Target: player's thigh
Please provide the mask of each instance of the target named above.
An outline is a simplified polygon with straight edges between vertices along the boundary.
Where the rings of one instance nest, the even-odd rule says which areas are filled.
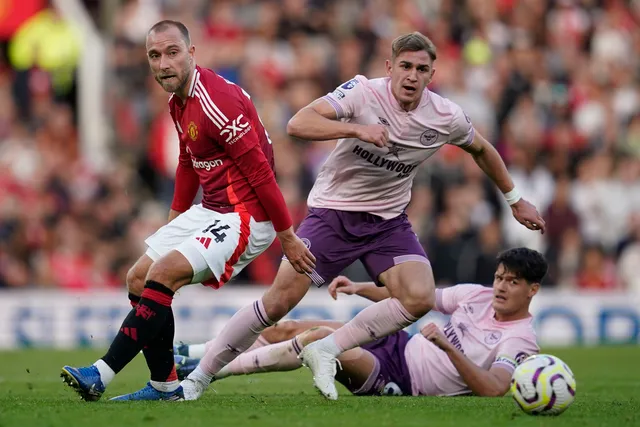
[[[398,299],[409,313],[416,317],[420,317],[432,309],[435,304],[435,285],[431,268],[428,263],[416,261],[408,261],[394,266],[380,274],[380,280],[388,289],[391,296]]]
[[[338,231],[344,228],[340,217],[330,210],[325,210],[327,215],[322,217],[318,214],[321,210],[311,210],[302,222],[296,231],[297,236],[303,240],[316,259],[314,272],[308,275],[314,284],[318,287],[329,283],[347,267],[357,260],[367,249],[362,243],[353,242],[348,234]]]
[[[185,285],[192,283],[194,272],[193,259],[187,259],[185,255],[177,250],[171,250],[160,258],[152,263],[147,274],[146,281],[153,281],[162,284],[175,292]]]
[[[204,208],[200,205],[194,205],[181,214],[172,221],[159,228],[154,234],[148,237],[145,241],[147,248],[145,253],[151,260],[156,261],[171,251],[176,249],[186,240],[190,238],[194,233],[205,228],[209,222],[211,211]]]
[[[370,352],[359,347],[347,351],[341,354],[338,358],[340,362],[342,369],[338,369],[335,377],[337,381],[353,392],[362,388],[370,377],[374,372],[378,363],[375,356]]]
[[[341,228],[336,224],[330,224],[327,219],[320,217],[311,210],[295,232],[305,243],[316,258],[316,266],[312,273],[304,275],[296,272],[285,258],[281,264],[273,284],[264,295],[262,300],[270,320],[276,321],[284,316],[304,297],[311,283],[321,286],[339,275],[341,271],[355,261],[363,252],[363,248],[350,242],[335,229]],[[336,217],[334,221],[340,221]]]
[[[145,283],[147,274],[153,262],[153,261],[147,254],[143,254],[130,269],[127,273],[126,280],[127,288],[129,292],[135,295],[140,296],[143,290]]]
[[[146,240],[148,247],[146,254],[155,261],[149,273],[167,276],[173,275],[175,279],[185,280],[185,275],[190,277],[187,283],[200,283],[214,278],[216,285],[228,269],[229,278],[234,270],[228,268],[228,264],[238,259],[246,247],[250,236],[250,215],[246,213],[220,213],[205,208],[200,205],[194,205],[188,210],[160,229],[153,235]]]
[[[276,237],[276,232],[271,222],[256,222],[252,217],[249,222],[249,228],[242,227],[242,232],[236,248],[231,256],[225,264],[225,269],[221,276],[215,276],[220,278],[219,286],[221,286],[238,274],[256,258],[268,249],[272,244]]]
[[[376,247],[365,254],[361,259],[370,276],[374,279],[379,286],[386,286],[392,296],[399,299],[412,314],[421,315],[428,311],[427,307],[435,302],[435,289],[433,276],[430,263],[422,246],[407,220],[404,220],[399,226],[387,231],[376,240]]]

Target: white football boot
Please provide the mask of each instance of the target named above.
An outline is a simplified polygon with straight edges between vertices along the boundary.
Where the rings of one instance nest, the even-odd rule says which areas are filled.
[[[324,397],[330,400],[338,400],[338,393],[335,384],[336,367],[337,359],[329,352],[325,350],[320,340],[309,344],[301,351],[299,358],[302,359],[303,365],[309,368],[313,374],[314,385]],[[185,399],[186,397],[186,388],[185,390]]]

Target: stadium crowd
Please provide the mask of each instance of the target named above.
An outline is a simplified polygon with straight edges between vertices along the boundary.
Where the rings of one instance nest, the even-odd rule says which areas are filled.
[[[85,1],[108,45],[107,97],[113,162],[105,171],[94,171],[80,154],[77,127],[76,76],[82,33],[49,6],[0,42],[0,288],[53,287],[72,289],[122,288],[127,269],[144,250],[143,239],[166,221],[177,160],[177,137],[168,111],[166,93],[150,78],[144,44],[147,29],[161,18],[181,19],[191,30],[198,63],[241,85],[251,96],[274,143],[278,179],[295,222],[306,214],[306,198],[319,168],[336,142],[295,141],[285,134],[286,123],[297,110],[357,74],[382,77],[393,37],[416,29],[431,37],[438,49],[435,79],[429,89],[460,103],[479,131],[496,144],[523,196],[535,204],[549,224],[544,237],[520,226],[512,217],[507,204],[466,153],[455,147],[445,147],[423,166],[415,182],[408,214],[431,261],[438,286],[467,282],[491,283],[496,253],[507,247],[526,246],[546,252],[552,269],[545,285],[588,290],[640,289],[640,277],[635,270],[640,257],[640,1],[604,0],[234,0],[126,0],[108,17],[98,1]],[[270,284],[282,255],[277,242],[236,279],[243,283]],[[354,279],[366,279],[364,269],[355,263],[347,272]]]

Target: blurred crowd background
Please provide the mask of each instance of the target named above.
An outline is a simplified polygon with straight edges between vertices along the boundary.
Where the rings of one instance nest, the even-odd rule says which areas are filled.
[[[552,266],[545,286],[586,290],[640,290],[640,196],[640,1],[604,0],[215,0],[86,0],[77,2],[87,9],[106,46],[106,104],[110,161],[105,168],[94,168],[90,152],[82,151],[78,125],[79,62],[83,52],[83,31],[47,0],[3,0],[0,11],[0,288],[56,287],[70,289],[123,288],[126,271],[144,251],[144,238],[166,222],[177,161],[177,137],[167,109],[167,96],[149,75],[144,44],[147,29],[162,18],[181,20],[190,28],[199,66],[210,67],[249,91],[275,146],[278,180],[297,224],[306,215],[306,197],[318,170],[336,142],[315,143],[290,139],[285,133],[286,123],[297,110],[359,73],[371,78],[383,76],[392,38],[417,29],[432,38],[438,49],[435,79],[429,88],[461,105],[482,134],[496,145],[523,196],[536,205],[548,224],[545,236],[528,231],[513,220],[509,207],[468,155],[456,147],[446,147],[423,166],[415,182],[408,214],[431,260],[438,286],[470,281],[491,284],[496,253],[520,244],[544,251]],[[236,283],[270,284],[281,256],[278,242],[243,272]],[[363,268],[356,263],[345,272],[355,279],[367,279]]]

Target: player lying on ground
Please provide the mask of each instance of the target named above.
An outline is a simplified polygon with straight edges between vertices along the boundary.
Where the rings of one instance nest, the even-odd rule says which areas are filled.
[[[257,312],[251,305],[242,309],[232,317],[209,347],[199,366],[182,382],[186,400],[198,399],[217,372],[252,345],[265,327],[283,318],[303,297],[312,283],[318,286],[330,282],[347,266],[359,259],[377,285],[386,287],[390,297],[368,307],[329,336],[306,347],[301,355],[313,373],[314,385],[330,400],[338,397],[334,382],[336,357],[341,353],[404,329],[431,310],[435,303],[435,285],[429,261],[408,220],[405,210],[410,200],[412,183],[419,166],[446,144],[456,145],[468,152],[504,195],[516,219],[531,230],[544,231],[544,222],[534,207],[520,197],[504,163],[494,147],[477,132],[461,107],[426,89],[434,75],[435,45],[419,32],[397,37],[392,44],[391,59],[386,62],[387,77],[374,79],[358,76],[299,111],[290,121],[287,130],[291,136],[312,141],[339,140],[337,146],[323,165],[308,199],[309,213],[296,232],[309,246],[316,259],[314,271],[305,275],[299,274],[284,260],[273,283],[261,299],[264,311]]]
[[[150,371],[151,381],[138,392],[116,398],[116,400],[183,400],[183,392],[175,372],[172,350],[174,331],[174,319],[171,306],[174,293],[184,285],[202,283],[216,289],[232,279],[248,264],[270,246],[277,235],[296,275],[312,270],[314,258],[301,240],[293,232],[291,220],[281,192],[275,180],[272,144],[250,99],[244,90],[214,73],[195,65],[195,48],[191,43],[187,28],[179,22],[161,20],[148,31],[146,45],[149,64],[155,78],[165,91],[172,93],[169,99],[169,110],[179,136],[180,153],[175,182],[175,191],[168,223],[146,240],[148,249],[127,274],[129,298],[133,306],[107,353],[92,366],[79,368],[64,366],[61,374],[65,382],[72,387],[86,400],[98,400],[109,383],[142,349]],[[265,314],[261,301],[256,301],[252,308],[266,327]],[[203,189],[203,203],[192,206],[193,202],[200,185]]]
[[[539,350],[529,311],[530,302],[538,291],[548,265],[540,253],[525,248],[506,250],[499,255],[492,289],[484,286],[467,284],[436,290],[436,310],[452,316],[442,332],[433,322],[425,326],[420,333],[411,337],[403,330],[357,348],[346,351],[337,358],[341,366],[335,378],[355,395],[391,394],[414,395],[457,395],[471,393],[481,396],[503,396],[509,387],[511,376],[518,363]],[[316,321],[286,321],[264,331],[253,350],[242,354],[215,375],[214,381],[230,376],[265,372],[294,370],[302,366],[298,355],[305,346],[328,335],[344,324],[338,322]],[[344,277],[337,277],[328,288],[334,298],[340,293],[360,295],[373,301],[379,301],[389,297],[389,292],[370,283],[354,283]],[[183,376],[195,367],[193,361],[181,356],[176,356],[179,375]],[[203,344],[180,349],[188,354],[201,353]]]

